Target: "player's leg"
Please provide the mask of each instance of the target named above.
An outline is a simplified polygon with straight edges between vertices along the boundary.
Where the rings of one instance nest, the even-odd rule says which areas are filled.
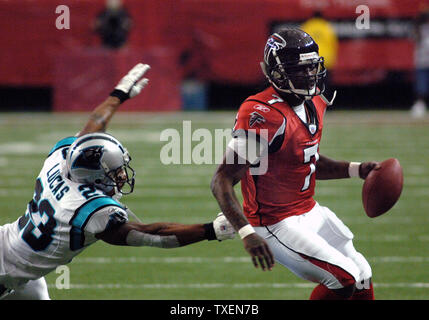
[[[345,255],[349,256],[356,264],[360,270],[360,276],[359,280],[356,284],[356,288],[351,300],[375,300],[372,279],[372,271],[370,265],[362,254],[356,251],[351,240],[345,247]]]
[[[44,277],[43,277],[36,280],[32,280],[27,283],[21,288],[15,290],[7,296],[6,295],[5,300],[50,300],[48,289],[46,282]]]
[[[277,262],[283,265],[302,278],[323,285],[324,290],[323,295],[319,294],[317,298],[332,299],[342,299],[349,298],[353,292],[359,271],[357,267],[353,261],[334,248],[325,240],[312,230],[308,228],[308,224],[302,222],[306,219],[305,215],[285,219],[277,224],[265,227],[258,227],[254,229],[267,240]]]
[[[318,230],[318,234],[327,241],[330,245],[334,247],[346,256],[353,260],[356,265],[359,269],[359,276],[356,283],[356,289],[351,299],[374,299],[373,285],[371,280],[372,276],[372,270],[368,262],[363,255],[356,250],[353,244],[353,235],[349,228],[343,224],[343,223],[329,208],[320,206],[320,214],[325,221]]]
[[[5,237],[5,230],[4,226],[0,226],[0,300],[2,300],[6,298],[10,294],[12,290],[8,288],[6,284],[11,284],[8,280],[8,274],[10,270],[6,271],[5,262],[4,264],[5,248],[5,242],[6,244]]]

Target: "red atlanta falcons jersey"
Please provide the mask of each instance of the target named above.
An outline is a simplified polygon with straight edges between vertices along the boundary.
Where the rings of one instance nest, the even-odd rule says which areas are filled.
[[[233,136],[237,136],[241,133],[251,131],[257,135],[263,133],[268,143],[267,166],[265,173],[260,175],[252,174],[250,168],[241,182],[243,198],[243,210],[250,223],[254,226],[270,225],[278,222],[290,216],[303,214],[311,210],[317,202],[313,199],[315,184],[315,172],[323,126],[323,118],[327,105],[319,96],[305,102],[307,121],[302,121],[292,108],[283,100],[273,88],[270,87],[263,91],[246,99],[239,109],[233,131]]]

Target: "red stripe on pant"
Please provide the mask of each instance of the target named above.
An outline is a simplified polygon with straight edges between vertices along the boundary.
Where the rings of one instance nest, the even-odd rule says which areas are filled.
[[[335,265],[329,263],[325,261],[319,260],[315,258],[311,257],[305,255],[300,253],[301,256],[305,259],[309,261],[313,264],[332,274],[341,284],[343,287],[347,287],[351,285],[355,284],[355,280],[353,276],[349,273],[343,269]]]

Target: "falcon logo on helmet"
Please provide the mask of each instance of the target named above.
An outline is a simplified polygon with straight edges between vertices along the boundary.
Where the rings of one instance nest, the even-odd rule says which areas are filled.
[[[279,50],[285,47],[286,46],[286,42],[281,36],[276,33],[272,34],[267,41],[264,52],[264,59],[266,63],[268,60],[268,58],[271,54],[275,54],[275,51]]]
[[[303,99],[310,99],[315,96],[323,93],[325,89],[326,70],[324,66],[324,59],[318,55],[319,50],[318,46],[311,36],[299,29],[287,28],[275,33],[268,38],[264,52],[264,60],[261,64],[262,70],[268,80],[275,89],[281,92],[291,93]]]

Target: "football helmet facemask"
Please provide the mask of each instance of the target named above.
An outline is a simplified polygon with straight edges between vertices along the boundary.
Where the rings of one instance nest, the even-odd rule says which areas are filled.
[[[129,165],[131,158],[127,150],[123,147],[119,141],[109,134],[101,133],[91,133],[79,137],[70,147],[67,153],[66,162],[67,171],[70,179],[75,182],[93,185],[107,194],[113,196],[119,196],[133,192],[135,180],[135,172]]]
[[[319,56],[319,47],[309,34],[299,29],[284,29],[271,35],[267,40],[264,51],[264,60],[261,64],[262,70],[270,83],[280,92],[291,93],[302,99],[310,99],[323,93],[325,89],[326,70],[324,66],[324,58]]]

